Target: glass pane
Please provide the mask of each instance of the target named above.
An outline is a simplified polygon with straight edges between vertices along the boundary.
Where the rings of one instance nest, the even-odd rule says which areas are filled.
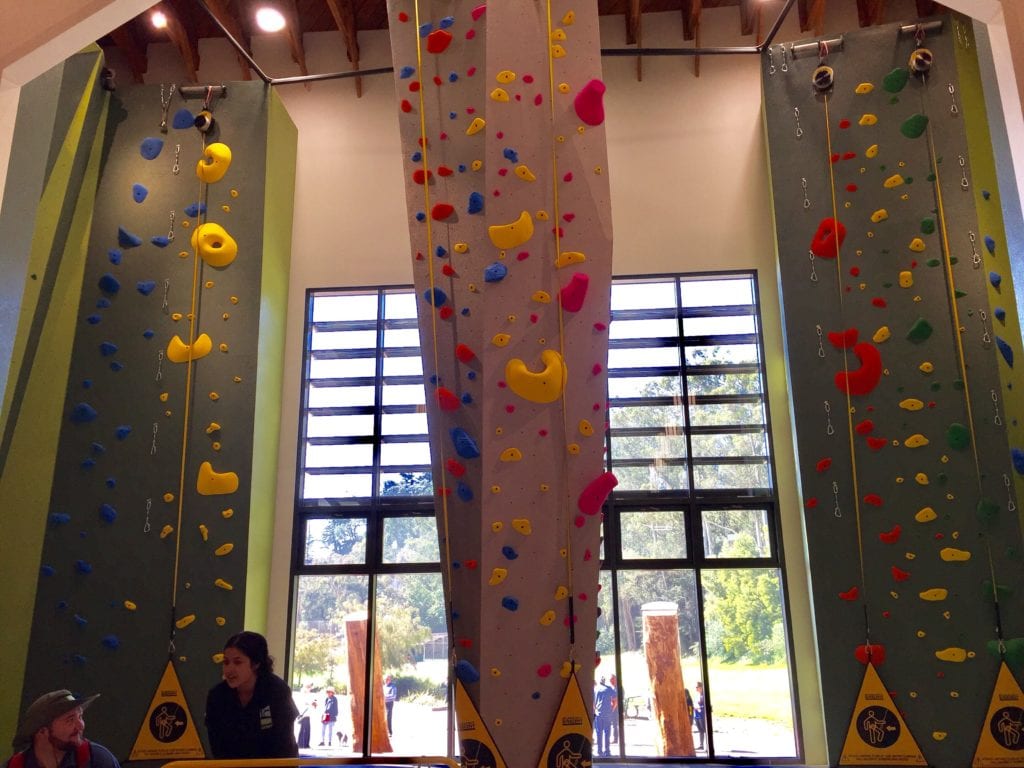
[[[395,414],[387,413],[382,416],[381,435],[419,434],[427,434],[427,419],[425,411],[417,413],[403,413]]]
[[[353,320],[375,320],[377,316],[378,301],[376,292],[363,294],[347,293],[332,296],[321,294],[316,295],[313,300],[313,322]]]
[[[702,572],[707,650],[712,661],[705,693],[716,756],[794,757],[796,753],[788,662],[779,572],[776,568],[706,570]]]
[[[439,548],[435,517],[390,517],[384,519],[384,534],[383,563],[422,563],[439,561]]]
[[[620,513],[620,519],[622,557],[626,559],[686,558],[685,514],[682,510],[650,510]]]
[[[609,377],[608,383],[609,397],[613,398],[626,397],[632,398],[643,397],[655,397],[666,396],[676,398],[681,398],[681,388],[679,376],[645,377]]]
[[[447,710],[447,658],[434,658],[436,645],[447,640],[442,582],[439,573],[381,575],[377,577],[376,608],[377,643],[380,665],[374,672],[375,680],[371,687],[373,707],[371,722],[371,752],[375,754],[388,753],[402,755],[446,754],[449,722]]]
[[[367,391],[373,391],[369,388],[337,387],[322,387],[310,386],[308,393],[308,408],[328,408],[345,407],[368,404],[364,402],[359,402],[360,399],[364,399]]]
[[[736,490],[757,489],[764,489],[770,487],[769,477],[767,465],[763,464],[729,464],[695,465],[694,470],[694,484],[696,489],[732,489]]]
[[[399,467],[418,464],[430,464],[429,442],[417,442],[383,443],[381,447],[381,465],[385,467]]]
[[[668,435],[618,436],[613,433],[611,437],[611,454],[614,460],[633,459],[663,459],[682,458],[686,456],[686,441],[684,435]]]
[[[758,347],[754,344],[734,344],[730,345],[691,346],[686,348],[686,365],[691,366],[697,366],[726,363],[759,363]]]
[[[705,510],[702,515],[702,534],[704,541],[704,555],[709,557],[750,558],[771,557],[771,543],[769,533],[767,511],[763,509],[724,509],[722,510]]]
[[[374,357],[362,357],[347,359],[312,359],[310,362],[309,379],[343,378],[352,377],[374,377],[376,373],[376,361]]]
[[[368,436],[373,434],[373,414],[360,414],[345,416],[309,416],[307,420],[306,435],[310,437],[357,436]]]
[[[326,474],[322,475],[306,473],[303,479],[302,499],[321,499],[355,497],[361,498],[371,496],[372,490],[372,475],[368,473],[362,474]]]
[[[684,425],[684,409],[679,405],[643,405],[617,406],[613,404],[609,411],[610,427],[614,429],[636,427],[673,427],[682,432]]]
[[[742,334],[755,333],[757,329],[755,319],[752,315],[735,315],[733,316],[705,317],[694,317],[684,318],[683,329],[685,335],[692,336],[732,334]]]
[[[310,349],[315,350],[348,350],[367,349],[372,350],[376,348],[377,340],[377,330],[326,331],[319,331],[313,328]]]
[[[694,435],[690,438],[694,457],[727,457],[768,456],[766,433],[762,432],[756,433],[735,433],[704,435]]]
[[[688,486],[687,468],[685,464],[679,465],[660,464],[655,462],[648,465],[636,466],[619,466],[613,459],[612,470],[619,482],[616,491],[650,491],[685,490]]]
[[[366,559],[366,521],[362,518],[332,518],[328,519],[308,519],[306,524],[303,565],[328,565],[364,563]]]
[[[420,342],[419,331],[416,327],[405,329],[386,329],[384,333],[384,347],[388,348],[407,347],[420,348]]]
[[[395,319],[416,318],[416,299],[415,295],[412,291],[404,290],[399,292],[387,293],[384,298],[385,306],[385,319]]]
[[[328,445],[322,446],[306,444],[305,461],[306,467],[313,468],[335,467],[339,468],[358,467],[371,467],[373,460],[373,446],[368,444],[342,445]]]
[[[656,282],[627,282],[617,281],[613,282],[611,292],[611,310],[661,308],[673,308],[677,307],[675,280]]]
[[[624,721],[624,753],[631,756],[693,756],[707,754],[696,750],[697,740],[689,726],[689,713],[680,692],[688,689],[692,694],[700,677],[700,625],[698,619],[696,582],[693,570],[623,570],[618,574],[619,620],[621,655],[621,705]],[[659,718],[676,726],[665,730],[679,736],[667,744],[658,725]]]
[[[405,355],[389,354],[384,357],[383,364],[383,376],[420,376],[423,374],[422,363],[422,358],[418,355]]]
[[[678,322],[674,317],[664,318],[633,320],[614,320],[609,326],[609,339],[629,339],[662,337],[677,338],[679,334]]]
[[[384,406],[399,405],[425,405],[425,394],[423,384],[416,384],[414,385],[385,385],[382,390],[382,402]]]
[[[679,349],[675,346],[667,347],[645,348],[618,348],[609,350],[608,366],[610,370],[617,369],[645,367],[667,367],[677,369],[679,365]]]
[[[682,280],[681,285],[681,291],[682,303],[684,307],[708,307],[728,305],[744,305],[753,304],[753,283],[750,277],[735,277],[734,278],[714,279]]]
[[[743,373],[696,375],[688,376],[687,380],[688,394],[692,396],[733,394],[761,394],[761,375],[757,372]]]
[[[753,403],[727,403],[691,404],[689,411],[693,426],[762,425],[764,421],[763,405],[759,402]]]
[[[427,472],[413,474],[409,473],[381,473],[381,480],[380,495],[385,496],[433,496],[432,474]]]

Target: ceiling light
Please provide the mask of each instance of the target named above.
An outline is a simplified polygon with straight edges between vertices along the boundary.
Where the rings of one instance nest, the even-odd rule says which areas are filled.
[[[256,11],[256,22],[260,29],[267,32],[275,32],[279,31],[285,27],[285,20],[280,11],[270,7],[262,7]]]
[[[166,15],[160,11],[154,11],[151,15],[151,22],[154,27],[158,29],[165,29],[168,24]]]

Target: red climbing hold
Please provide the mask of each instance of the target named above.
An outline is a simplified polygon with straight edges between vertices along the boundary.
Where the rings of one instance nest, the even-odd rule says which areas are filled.
[[[830,160],[832,164],[833,164],[837,163],[840,159],[840,155],[839,153],[835,153],[831,155]]]
[[[819,473],[827,471],[831,467],[832,463],[832,459],[827,457],[818,461],[816,465],[816,469]]]
[[[437,169],[438,175],[442,177],[448,177],[453,175],[454,171],[450,168],[445,165],[440,165]]]
[[[451,264],[443,264],[442,271],[443,275],[450,277],[455,275],[455,271]]]
[[[544,678],[548,677],[552,672],[552,667],[550,663],[546,663],[537,668],[537,676]]]
[[[908,572],[901,569],[894,565],[891,568],[891,574],[894,580],[898,582],[903,582],[909,579],[911,574]]]
[[[821,258],[836,258],[846,235],[846,226],[833,218],[829,217],[821,220],[810,245],[810,251]]]
[[[901,535],[902,529],[900,525],[896,524],[893,528],[888,531],[880,532],[878,536],[883,543],[892,544],[897,543]]]
[[[861,435],[867,435],[874,431],[874,424],[872,420],[868,419],[865,419],[856,424],[854,428],[857,433]]]
[[[885,659],[885,650],[883,646],[878,644],[864,644],[856,647],[854,656],[863,664],[871,663],[875,665],[879,665],[883,663]]]
[[[877,494],[866,494],[863,500],[866,504],[877,507],[881,507],[883,502],[881,497]]]
[[[586,295],[589,282],[589,277],[583,273],[574,273],[569,283],[560,290],[559,297],[562,308],[567,311],[573,312],[577,312],[582,308]]]
[[[431,218],[437,221],[442,221],[451,216],[454,212],[454,206],[448,203],[436,203],[431,210]]]
[[[410,113],[412,110],[412,105],[407,99],[403,99],[400,105],[401,111],[405,113]]]
[[[887,303],[885,299],[881,297],[874,297],[871,302],[874,307],[881,308],[887,308]]]
[[[481,4],[473,9],[471,12],[471,17],[473,21],[477,21],[486,11],[486,4]]]
[[[462,647],[466,648],[470,648],[474,645],[472,639],[468,638],[459,638],[457,642]]]
[[[459,343],[456,347],[455,352],[456,358],[463,363],[470,363],[476,356],[470,347],[463,343]]]
[[[815,497],[809,497],[805,502],[805,508],[809,509],[813,509],[817,507],[818,503],[818,499]]]
[[[878,384],[882,374],[881,356],[877,348],[867,342],[860,342],[853,347],[853,351],[860,363],[860,368],[850,371],[840,371],[835,374],[834,381],[835,385],[840,391],[852,395],[865,395],[871,392]]]
[[[592,554],[590,549],[588,548],[589,549],[585,549],[583,558],[584,562],[589,562],[592,558]]]
[[[441,86],[443,83],[442,77],[436,75],[433,77],[433,81],[436,86]]]
[[[438,404],[442,411],[450,412],[458,409],[461,403],[458,397],[450,390],[444,387],[439,387],[436,391],[436,397]]]
[[[851,124],[849,119],[842,119],[838,124],[840,129],[844,129],[849,128]]]
[[[595,363],[592,367],[592,374],[596,376],[602,372],[603,368],[600,363]]]
[[[852,602],[857,600],[859,595],[859,588],[856,586],[852,586],[848,591],[839,593],[839,598],[843,600]]]
[[[850,328],[840,332],[828,332],[827,336],[830,343],[837,349],[844,349],[853,347],[857,342],[859,336],[859,332],[857,328]]]
[[[595,515],[601,508],[610,493],[618,485],[618,480],[612,472],[604,472],[588,484],[581,493],[578,499],[578,507],[580,511],[588,515]]]
[[[452,41],[453,37],[447,30],[439,29],[430,33],[427,37],[427,52],[434,54],[439,54],[445,51],[449,46]]]
[[[860,268],[857,266],[852,266],[849,271],[851,276],[856,277],[860,276]]]
[[[478,566],[478,561],[474,559],[471,559],[464,562],[465,567],[472,570],[476,569]]]
[[[851,183],[847,185],[846,186],[846,191],[852,193],[856,192],[858,190],[858,186],[855,184]]]
[[[848,160],[852,159],[856,157],[856,153],[851,151],[850,151],[843,153],[843,158],[844,160]]]
[[[432,173],[429,171],[425,171],[422,169],[417,169],[412,176],[414,183],[422,185],[426,181],[432,180]]]
[[[451,306],[446,305],[440,308],[439,313],[439,317],[443,320],[449,319],[453,315],[454,311]]]
[[[877,451],[886,445],[888,441],[884,438],[878,437],[867,437],[867,441],[869,448],[873,451]]]
[[[446,463],[446,470],[456,478],[462,477],[467,471],[465,465],[454,459],[448,459]]]
[[[516,254],[516,261],[522,261],[526,260],[530,256],[529,252],[522,251]]]

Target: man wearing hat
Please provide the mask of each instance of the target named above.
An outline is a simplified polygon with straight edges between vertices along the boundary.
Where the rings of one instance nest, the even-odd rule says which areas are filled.
[[[78,699],[70,691],[62,689],[44,694],[29,706],[18,728],[12,744],[16,752],[6,764],[6,768],[120,768],[118,761],[108,749],[96,743],[91,743],[83,738],[85,726],[83,716],[84,711],[100,694]]]

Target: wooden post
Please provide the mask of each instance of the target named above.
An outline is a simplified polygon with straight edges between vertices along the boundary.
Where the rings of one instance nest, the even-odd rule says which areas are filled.
[[[367,624],[367,613],[361,612],[345,617],[345,629],[347,642],[351,713],[353,726],[353,751],[359,755],[363,750],[363,743],[366,684]],[[373,679],[369,689],[371,697],[371,726],[370,731],[371,745],[370,754],[393,752],[387,727],[379,649],[374,655],[372,675]]]
[[[652,697],[652,716],[658,727],[658,738],[655,745],[660,756],[695,756],[692,728],[686,705],[680,652],[677,604],[669,602],[646,603],[642,607],[644,650],[648,667]]]

